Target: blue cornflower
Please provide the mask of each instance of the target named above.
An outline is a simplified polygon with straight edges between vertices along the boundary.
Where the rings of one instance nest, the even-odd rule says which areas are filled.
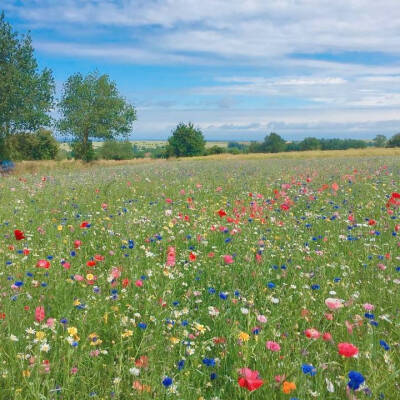
[[[320,289],[320,285],[316,284],[315,284],[311,286],[311,289],[314,290],[319,290]]]
[[[349,388],[353,390],[355,390],[359,389],[360,386],[365,380],[364,376],[360,373],[356,371],[350,371],[348,375],[348,376],[350,380],[348,383]]]
[[[204,358],[202,361],[205,365],[210,367],[211,366],[215,366],[215,360],[212,358]]]
[[[172,378],[168,377],[165,377],[162,382],[162,384],[166,387],[170,387],[168,386],[172,385],[173,381]]]
[[[210,378],[211,380],[215,380],[217,378],[217,374],[213,372],[213,373],[210,374]]]
[[[379,344],[380,342],[380,344],[384,349],[385,350],[387,351],[390,350],[390,346],[383,340],[380,340]]]
[[[229,295],[223,292],[221,292],[220,291],[219,296],[222,300],[226,300],[228,296]]]
[[[138,327],[142,329],[146,329],[147,328],[147,324],[143,323],[139,323],[138,326]]]
[[[185,360],[180,360],[177,364],[177,366],[178,370],[182,370],[183,369],[185,364]]]
[[[302,366],[302,370],[304,374],[312,376],[316,375],[317,371],[315,367],[311,365],[307,364],[303,364]]]

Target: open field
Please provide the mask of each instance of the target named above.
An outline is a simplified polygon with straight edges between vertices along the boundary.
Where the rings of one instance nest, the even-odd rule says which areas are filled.
[[[398,399],[400,368],[399,337],[400,271],[400,174],[399,149],[368,149],[364,150],[214,156],[179,160],[137,160],[121,162],[101,161],[87,165],[70,161],[17,163],[16,174],[0,178],[0,254],[1,274],[0,330],[2,337],[0,356],[0,399],[163,399],[172,398],[188,400],[235,399]]]
[[[208,160],[245,160],[282,159],[302,159],[325,158],[369,157],[386,156],[396,156],[400,157],[400,148],[368,148],[364,149],[335,150],[321,151],[286,152],[282,153],[263,153],[241,154],[237,155],[227,154],[213,155],[205,157],[194,157],[190,160],[210,161]],[[117,166],[147,163],[157,163],[170,162],[175,160],[154,160],[146,158],[144,159],[138,159],[118,161],[106,160],[96,161],[88,164],[73,160],[53,161],[24,161],[16,163],[16,174],[31,173],[40,173],[38,172],[49,173],[55,170],[75,170],[110,167]],[[176,160],[180,163],[184,158]]]
[[[167,144],[167,141],[161,141],[145,140],[139,141],[141,140],[132,140],[134,141],[129,141],[133,144],[131,145],[136,145],[140,148],[151,148],[155,147],[164,146]],[[211,146],[227,147],[228,143],[227,141],[207,141],[206,144],[206,148],[213,147]],[[63,142],[59,144],[61,148],[67,151],[71,150],[69,143]],[[93,142],[93,147],[96,148],[102,146],[103,142]],[[249,142],[243,141],[238,141],[238,143],[245,144],[249,144]]]

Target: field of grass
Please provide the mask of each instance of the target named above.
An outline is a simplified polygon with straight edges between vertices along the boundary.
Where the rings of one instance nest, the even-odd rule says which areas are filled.
[[[339,152],[286,153],[282,155],[223,156],[165,161],[99,162],[88,165],[70,162],[18,163],[15,175],[0,178],[0,266],[1,299],[0,304],[0,399],[164,399],[201,400],[246,399],[297,400],[316,399],[399,399],[400,366],[400,250],[400,172],[399,151],[388,148]]]
[[[136,145],[140,148],[152,148],[161,146],[165,146],[167,143],[167,141],[163,141],[141,140],[143,141],[137,140],[132,140],[134,141],[129,141],[133,144],[131,145]],[[207,141],[206,144],[206,148],[213,147],[211,146],[227,147],[228,143],[227,141]],[[72,150],[69,144],[69,143],[64,142],[60,144],[61,149],[68,151]],[[95,149],[102,146],[103,142],[93,142],[93,146]],[[238,142],[244,144],[249,144],[249,142],[241,141]]]

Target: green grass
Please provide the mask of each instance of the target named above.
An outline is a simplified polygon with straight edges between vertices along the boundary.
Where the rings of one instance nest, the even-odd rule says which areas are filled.
[[[0,389],[0,399],[85,399],[89,398],[192,399],[345,399],[349,370],[361,372],[367,381],[356,398],[398,399],[399,357],[399,237],[395,229],[399,221],[399,208],[393,206],[389,215],[386,204],[391,194],[400,191],[398,155],[363,155],[346,152],[329,158],[246,157],[184,160],[132,164],[102,163],[82,169],[50,169],[52,164],[43,164],[39,173],[0,177],[0,216],[1,314]],[[258,371],[265,384],[252,393],[238,385],[238,370],[245,367]],[[339,342],[350,342],[360,350],[357,358],[345,358],[337,353]],[[304,333],[309,328],[331,333],[334,341],[308,339]],[[296,385],[296,391],[286,395],[275,378],[278,374]],[[325,304],[327,298],[344,299],[345,306],[331,313]],[[176,248],[176,266],[166,267],[169,246]],[[302,364],[311,364],[318,370],[315,376],[304,375]],[[282,347],[278,353],[266,349],[266,341],[275,341]],[[39,323],[35,319],[35,308],[44,306],[45,319]],[[365,318],[365,303],[374,304],[373,319]],[[36,268],[39,259],[49,259],[50,269]],[[14,229],[23,230],[27,239],[15,241]],[[92,267],[86,265],[97,254],[105,258]],[[162,383],[167,375],[174,383],[167,389]],[[225,254],[234,256],[233,264],[224,264]],[[140,367],[140,357],[146,357],[149,365]],[[391,347],[386,352],[380,344],[382,339]],[[261,314],[267,317],[267,324],[257,319]],[[78,250],[73,246],[76,240],[83,242]],[[63,268],[62,261],[70,262],[70,269]],[[90,227],[80,228],[83,221],[90,222]],[[97,343],[90,340],[91,334],[97,334]],[[182,370],[177,367],[180,360],[185,360]],[[224,210],[227,215],[220,218],[218,210]],[[20,253],[24,248],[30,250],[28,256]],[[367,219],[375,219],[376,225],[369,225]],[[112,280],[112,270],[121,276]],[[345,322],[354,326],[350,334]],[[283,204],[290,206],[286,212],[280,208]],[[367,387],[373,397],[366,396]]]

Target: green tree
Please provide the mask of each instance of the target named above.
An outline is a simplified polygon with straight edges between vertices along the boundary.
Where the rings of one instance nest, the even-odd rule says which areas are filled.
[[[379,134],[373,140],[373,145],[376,147],[385,147],[387,140],[386,136]]]
[[[47,69],[39,70],[34,54],[30,34],[20,36],[13,30],[11,25],[6,21],[4,11],[0,15],[0,158],[7,157],[5,141],[9,136],[22,131],[36,131],[39,127],[49,125],[51,120],[48,114],[53,105],[55,85],[51,70]]]
[[[387,143],[386,147],[400,147],[400,133],[394,135]]]
[[[189,122],[188,124],[180,123],[172,133],[172,136],[168,139],[167,152],[168,156],[175,156],[179,157],[184,156],[193,156],[200,155],[204,154],[205,150],[205,141],[201,130],[194,128],[193,124]]]
[[[273,153],[284,152],[286,149],[286,143],[284,139],[282,137],[275,133],[270,133],[269,135],[265,137],[263,144],[263,151],[269,153]]]
[[[73,137],[73,150],[75,158],[81,159],[88,162],[94,158],[94,154],[91,139],[96,138],[111,140],[121,136],[125,136],[131,131],[133,122],[137,119],[135,108],[126,101],[119,93],[115,83],[110,80],[108,75],[99,75],[96,71],[84,77],[79,73],[72,75],[64,84],[62,96],[59,106],[61,118],[57,124],[59,131],[64,134]]]
[[[320,140],[314,137],[308,137],[302,140],[299,144],[300,150],[304,151],[309,150],[317,150],[321,148],[321,144]]]

